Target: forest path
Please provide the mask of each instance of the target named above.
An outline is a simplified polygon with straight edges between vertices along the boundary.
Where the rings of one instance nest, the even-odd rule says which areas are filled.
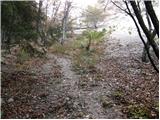
[[[141,42],[136,35],[129,35],[119,32],[114,32],[109,39],[105,41],[103,45],[104,51],[99,63],[91,69],[90,68],[86,69],[89,71],[79,74],[74,68],[74,63],[73,59],[69,56],[62,54],[57,54],[49,52],[46,54],[46,58],[34,58],[27,62],[23,68],[18,70],[19,69],[15,66],[14,70],[13,68],[7,65],[2,65],[3,78],[2,85],[2,97],[3,102],[2,106],[3,110],[3,118],[41,118],[60,119],[81,118],[108,119],[127,118],[126,114],[123,114],[122,111],[124,108],[126,101],[134,100],[131,95],[139,95],[141,100],[148,98],[146,96],[153,98],[157,98],[154,96],[148,96],[148,91],[150,94],[150,89],[157,84],[158,78],[153,69],[153,73],[150,69],[152,67],[148,64],[142,64],[141,59],[142,46]],[[117,88],[119,91],[119,88],[123,88],[124,91],[122,95],[120,90],[120,97],[116,98],[115,95]],[[141,88],[141,92],[139,89],[134,90],[135,86],[138,88]],[[144,93],[144,88],[147,88],[145,92]],[[5,107],[7,103],[8,107]]]
[[[67,105],[69,101],[69,107],[73,107],[73,109],[78,109],[68,114],[68,117],[71,118],[77,117],[80,118],[102,118],[100,119],[109,118],[120,118],[121,114],[115,106],[113,105],[111,105],[115,107],[109,107],[107,109],[103,108],[102,101],[102,100],[110,103],[107,103],[108,105],[109,106],[113,103],[106,97],[111,93],[111,89],[109,85],[103,81],[96,81],[91,79],[85,86],[87,87],[83,88],[83,84],[81,87],[81,83],[84,81],[80,80],[83,78],[81,76],[76,74],[75,71],[72,70],[72,63],[71,59],[66,56],[60,56],[49,53],[47,56],[48,60],[53,64],[51,61],[54,60],[56,60],[56,64],[61,67],[61,72],[63,75],[62,80],[60,84],[56,85],[57,90],[63,92],[58,94],[66,93],[62,95],[65,99],[65,102],[67,98]],[[49,63],[45,63],[43,66],[43,68],[42,72],[45,74],[51,71],[50,67],[52,66],[54,66]],[[51,90],[53,86],[55,89],[55,85],[54,85],[50,88]],[[50,115],[52,116],[47,116],[51,118],[54,116]],[[53,90],[52,89],[52,93],[55,94]],[[67,118],[67,116],[64,117]]]
[[[59,90],[60,89],[63,91],[65,87],[66,93],[66,94],[72,98],[74,98],[73,104],[79,108],[78,112],[76,116],[78,116],[84,118],[109,118],[105,116],[104,117],[103,109],[101,105],[97,100],[102,91],[103,90],[93,88],[92,90],[84,90],[79,87],[80,81],[80,75],[77,75],[72,69],[72,63],[70,59],[64,56],[57,56],[52,54],[48,54],[48,58],[52,59],[54,58],[57,62],[58,65],[61,66],[61,70],[63,75],[63,80],[59,86]]]
[[[62,91],[58,93],[60,94],[64,93],[63,94],[64,100],[65,101],[69,102],[69,106],[73,106],[74,110],[76,107],[77,111],[77,112],[73,111],[73,113],[68,114],[69,119],[70,118],[78,117],[81,118],[99,118],[103,119],[118,118],[123,118],[123,113],[122,115],[120,106],[116,105],[112,99],[110,97],[112,93],[113,95],[113,89],[116,85],[115,83],[117,79],[116,79],[112,76],[113,77],[108,77],[103,81],[97,81],[93,79],[88,76],[87,80],[89,80],[85,83],[83,83],[83,76],[79,75],[78,76],[74,70],[73,72],[73,63],[72,59],[69,58],[69,56],[63,55],[56,55],[52,53],[48,53],[47,56],[47,62],[43,65],[42,66],[42,74],[49,75],[47,76],[51,78],[50,71],[51,73],[54,66],[54,61],[56,61],[56,64],[61,67],[62,78],[61,82],[58,85],[54,86],[56,85],[50,86],[52,90],[52,87],[57,88],[58,91]],[[129,58],[135,55],[139,55],[141,52],[141,45],[137,35],[132,34],[134,35],[125,34],[122,32],[114,32],[111,36],[109,40],[110,41],[106,40],[104,44],[105,48],[104,55],[101,61],[110,59],[112,60],[117,59],[121,60],[121,58]],[[99,69],[101,73],[107,69],[104,66],[103,62],[98,65],[97,64],[97,69]],[[127,59],[123,62],[119,61],[119,65],[120,63],[124,68],[128,63],[130,66],[130,61]],[[135,70],[137,69],[132,67],[130,72],[135,71],[134,75],[135,73],[140,71]],[[107,103],[106,108],[104,108],[103,104]],[[115,66],[111,66],[113,67],[110,67],[113,71]],[[117,36],[121,36],[118,40]],[[106,74],[110,74],[109,70]],[[51,114],[50,118],[54,117]],[[53,90],[52,91],[52,93],[55,94]],[[70,105],[70,99],[72,103]],[[66,118],[67,118],[67,116],[62,116]],[[113,64],[115,64],[114,61]],[[85,84],[84,86],[82,85]]]

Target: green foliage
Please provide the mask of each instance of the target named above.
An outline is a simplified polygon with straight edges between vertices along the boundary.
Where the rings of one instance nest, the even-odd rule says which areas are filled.
[[[29,40],[33,40],[37,39],[38,34],[36,32],[36,24],[35,26],[37,14],[36,3],[35,1],[2,1],[1,8],[2,15],[1,13],[2,21],[1,20],[2,25],[2,45],[8,44],[6,45],[15,44],[20,44],[22,39]]]
[[[132,105],[128,106],[127,110],[128,108],[128,117],[134,119],[145,119],[149,118],[149,115],[147,110],[146,107],[138,105]]]
[[[87,51],[82,49],[81,51],[80,49],[79,53],[78,51],[74,57],[74,70],[75,70],[81,73],[85,73],[89,70],[94,68],[98,60],[99,60],[98,53],[95,52],[97,51]]]
[[[114,92],[113,96],[119,98],[120,98],[124,96],[124,93],[122,91],[118,90]]]
[[[22,63],[29,59],[30,57],[29,53],[27,52],[23,49],[20,51],[19,52],[17,56],[17,61],[18,63]]]
[[[101,38],[105,35],[105,30],[100,31],[92,30],[86,30],[88,31],[84,31],[83,34],[88,40],[98,41],[102,39]]]
[[[101,41],[104,36],[106,31],[104,30],[100,31],[92,30],[89,30],[85,31],[81,34],[86,38],[87,42],[86,49],[89,50],[90,50],[90,47],[92,43],[93,42],[97,43]]]
[[[47,32],[49,33],[47,34],[51,36],[51,44],[54,43],[54,42],[59,40],[62,35],[62,26],[61,26],[58,24],[54,26],[51,26],[49,27]]]
[[[50,47],[50,51],[53,53],[62,54],[66,54],[67,48],[67,46],[64,46],[59,43],[60,42],[56,42]]]

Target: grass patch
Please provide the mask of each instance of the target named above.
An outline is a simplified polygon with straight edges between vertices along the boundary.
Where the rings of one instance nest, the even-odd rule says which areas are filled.
[[[113,95],[115,97],[118,99],[124,96],[124,93],[120,90],[118,90],[114,92]]]
[[[128,102],[125,98],[125,91],[121,89],[119,89],[115,90],[112,94],[112,97],[116,104],[119,105],[121,104],[126,105],[128,104]]]
[[[73,58],[74,60],[74,66],[73,66],[76,71],[78,71],[82,74],[87,73],[85,72],[90,71],[90,69],[94,69],[95,65],[96,65],[98,60],[99,60],[99,55],[95,52],[97,51],[87,51],[84,49],[82,49],[78,51],[77,54],[75,54]]]
[[[53,53],[64,54],[66,54],[66,49],[67,51],[66,46],[61,45],[61,44],[57,42],[55,43],[50,47],[50,51]]]
[[[102,55],[103,49],[104,48],[101,48],[100,44],[93,44],[91,49],[87,51],[86,48],[86,47],[88,40],[84,38],[86,37],[80,36],[79,36],[73,40],[71,40],[67,41],[64,45],[59,44],[61,43],[55,42],[49,49],[50,52],[56,54],[67,55],[71,57],[73,61],[73,66],[72,66],[74,71],[78,73],[76,74],[84,74],[89,72],[94,69],[95,69],[95,66],[100,59],[99,60],[101,53]]]
[[[30,56],[30,54],[23,49],[20,51],[19,52],[17,56],[17,62],[22,64],[24,62],[28,60],[29,60]]]
[[[145,119],[150,118],[149,113],[146,107],[141,105],[129,105],[127,108],[127,114],[128,118],[135,119]]]

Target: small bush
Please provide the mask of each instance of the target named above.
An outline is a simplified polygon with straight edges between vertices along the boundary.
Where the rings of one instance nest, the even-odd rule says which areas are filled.
[[[60,43],[56,43],[52,45],[51,48],[51,52],[56,53],[64,54],[65,52],[66,51],[64,45],[63,47]]]
[[[80,50],[74,57],[74,68],[75,68],[80,71],[86,72],[87,69],[91,69],[94,68],[94,67],[96,64],[98,60],[98,58],[97,54],[93,53],[89,51],[84,50]]]
[[[22,63],[29,59],[30,57],[29,53],[28,53],[23,49],[20,51],[19,52],[17,56],[17,59],[18,63]]]
[[[147,109],[146,108],[146,107],[138,105],[132,105],[128,106],[127,110],[128,108],[128,114],[126,115],[130,118],[135,119],[145,119],[149,118],[149,114]]]

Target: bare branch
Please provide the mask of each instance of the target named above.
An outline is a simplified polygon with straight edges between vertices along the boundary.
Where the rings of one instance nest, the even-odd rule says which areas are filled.
[[[145,42],[145,41],[142,36],[140,29],[137,22],[136,21],[133,15],[131,13],[130,15],[134,22],[136,26],[139,36],[141,39],[143,43],[147,53],[149,59],[151,63],[155,70],[159,73],[159,70],[154,63],[152,58],[149,52],[149,49],[146,47],[148,47],[146,43]],[[129,12],[130,14],[131,12],[128,5],[126,1],[124,1]],[[155,34],[155,32],[152,33]],[[152,37],[154,37],[153,35]]]
[[[115,2],[111,1],[114,5],[126,13],[129,14],[129,12],[117,5]]]

